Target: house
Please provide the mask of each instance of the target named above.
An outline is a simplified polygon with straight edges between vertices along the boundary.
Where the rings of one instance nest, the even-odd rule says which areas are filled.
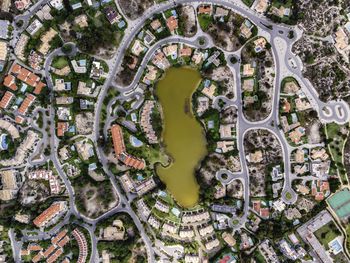
[[[80,28],[84,28],[88,27],[88,17],[84,14],[82,14],[74,18],[74,24],[79,26]]]
[[[162,25],[160,21],[158,20],[160,19],[157,19],[153,20],[150,24],[151,28],[155,31],[157,32],[161,32],[162,30]]]
[[[235,125],[233,124],[221,124],[219,129],[220,137],[222,140],[229,139],[227,140],[232,140],[233,138],[233,134],[235,129]]]
[[[177,50],[178,52],[178,45],[176,44],[172,44],[174,45],[169,45],[163,48],[163,51],[166,57],[170,57],[174,60],[176,59],[178,55]]]
[[[71,89],[71,83],[69,82],[65,82],[64,79],[56,79],[55,82],[54,90],[57,91],[70,91]]]
[[[26,9],[30,6],[31,2],[30,0],[17,0],[13,3],[15,3],[15,7],[20,11],[26,10]]]
[[[243,67],[243,72],[242,76],[245,77],[250,77],[254,76],[255,72],[255,68],[254,67],[253,68],[251,64],[244,64]]]
[[[136,39],[131,49],[131,53],[135,55],[135,56],[139,56],[140,54],[145,52],[147,49],[142,43],[140,40]]]
[[[8,201],[14,199],[17,192],[18,191],[17,174],[16,170],[5,170],[0,172],[0,179],[1,185],[0,196],[0,200],[3,201]]]
[[[205,96],[201,96],[197,98],[198,104],[197,102],[198,106],[197,109],[197,113],[200,117],[208,108],[209,110],[209,98]]]
[[[29,54],[28,59],[29,66],[35,70],[41,70],[42,68],[41,66],[44,61],[44,60],[43,56],[34,50],[31,50]]]
[[[175,16],[171,16],[166,20],[166,24],[168,28],[171,31],[169,32],[174,32],[178,27],[178,21],[176,17]]]
[[[253,78],[248,78],[250,79],[243,79],[242,88],[243,91],[252,92],[254,91],[255,82]]]
[[[0,41],[0,62],[5,62],[7,58],[8,50],[7,43],[4,41]],[[2,70],[1,68],[0,73]]]
[[[183,47],[182,49],[181,47],[179,54],[180,52],[180,57],[190,57],[192,53],[192,49],[189,47]]]
[[[112,24],[116,23],[122,18],[121,16],[116,9],[111,6],[106,6],[108,7],[104,8],[104,12],[107,18],[111,25]]]
[[[68,122],[57,122],[57,136],[59,137],[63,137],[66,131],[67,132],[69,128],[69,126]]]
[[[206,86],[200,91],[210,99],[214,99],[215,95],[215,93],[217,89],[216,85],[212,83],[211,85],[207,86]]]
[[[27,44],[30,38],[29,36],[23,33],[20,36],[20,37],[16,44],[14,51],[15,54],[20,60],[25,61],[26,59],[24,55]]]
[[[253,153],[250,153],[247,158],[248,162],[255,163],[259,163],[263,161],[263,154],[261,150],[258,150]]]
[[[101,62],[95,61],[93,61],[90,74],[90,78],[97,79],[98,79],[104,76],[105,73],[103,68]]]
[[[63,4],[63,0],[52,0],[49,2],[51,6],[57,10],[60,10],[64,8]]]
[[[214,16],[215,18],[219,18],[228,16],[229,12],[229,10],[225,8],[223,8],[219,6],[217,7],[216,8]]]
[[[254,8],[255,11],[259,13],[264,13],[266,12],[269,5],[269,0],[257,0],[257,2]]]
[[[266,47],[267,42],[265,38],[263,37],[261,37],[257,39],[254,42],[255,47],[254,49],[256,53],[259,53],[265,49]]]
[[[198,8],[198,15],[204,14],[205,15],[211,15],[212,13],[212,6],[210,5],[200,5]]]
[[[71,61],[72,66],[74,71],[79,74],[85,74],[87,71],[87,64],[86,66],[87,62],[86,59],[82,59],[78,61],[74,60]]]
[[[296,128],[292,131],[290,132],[288,136],[291,141],[296,144],[300,144],[301,142],[302,137],[305,135],[305,128],[301,127],[298,127]]]
[[[156,40],[156,37],[148,30],[147,30],[144,35],[143,40],[146,45],[149,46]]]
[[[14,91],[16,91],[18,88],[16,84],[16,78],[12,75],[10,75],[12,74],[5,76],[3,84],[4,86]]]
[[[253,24],[247,19],[245,19],[245,20],[242,24],[240,28],[240,34],[243,38],[247,39],[251,37],[252,35],[251,29],[253,28]]]
[[[38,53],[39,52],[44,55],[46,55],[49,51],[51,47],[51,41],[58,35],[57,31],[52,28],[49,29],[49,30],[40,37],[41,43],[41,44],[38,49]]]
[[[164,70],[171,66],[168,60],[162,51],[158,50],[155,54],[152,60],[152,63],[160,69]]]
[[[28,26],[26,30],[31,36],[35,35],[35,33],[37,33],[43,26],[43,25],[38,19],[34,19],[34,21]]]

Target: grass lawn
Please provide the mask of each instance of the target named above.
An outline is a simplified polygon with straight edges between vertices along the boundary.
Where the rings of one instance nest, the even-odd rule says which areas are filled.
[[[146,163],[150,165],[152,168],[156,163],[160,163],[165,166],[166,166],[169,162],[168,156],[163,152],[161,148],[156,147],[148,145],[147,143],[143,141],[143,145],[140,147],[133,147],[130,142],[130,137],[131,133],[125,129],[123,129],[124,141],[126,147],[126,151],[130,154],[138,158],[142,158],[145,159]]]
[[[57,58],[53,61],[52,66],[57,69],[61,69],[69,65],[69,63],[66,57],[59,57]]]
[[[204,32],[205,31],[209,28],[210,25],[213,21],[212,17],[208,15],[203,14],[199,14],[201,15],[198,15],[198,19],[200,26]]]
[[[334,222],[329,222],[329,223],[325,225],[319,229],[315,232],[314,233],[316,237],[319,241],[327,250],[329,249],[328,244],[331,241],[341,234]]]
[[[292,196],[290,192],[287,192],[286,195],[287,200],[291,200]]]
[[[251,7],[254,2],[254,0],[243,0],[243,3],[249,7]]]
[[[331,157],[335,164],[337,168],[339,174],[343,183],[343,184],[347,184],[347,177],[346,172],[344,168],[343,153],[344,155],[344,148],[346,141],[347,136],[344,136],[340,133],[342,126],[339,125],[335,123],[330,123],[325,126],[325,130],[326,138],[331,140],[328,144],[328,149],[331,155]]]

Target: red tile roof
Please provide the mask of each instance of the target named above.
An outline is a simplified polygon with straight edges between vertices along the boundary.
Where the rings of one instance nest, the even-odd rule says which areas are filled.
[[[144,160],[141,160],[133,156],[128,154],[125,147],[123,135],[121,127],[116,124],[111,127],[112,138],[116,157],[126,165],[133,168],[138,169],[143,169],[145,168],[145,164]]]
[[[211,13],[211,6],[209,5],[207,6],[200,6],[198,9],[198,14],[205,14],[210,15]]]
[[[59,212],[61,208],[61,204],[60,203],[56,203],[54,204],[53,204],[39,215],[39,216],[36,217],[33,222],[37,227],[41,227],[44,222],[51,219],[52,218]]]
[[[19,124],[22,124],[24,122],[24,118],[21,116],[17,115],[15,119],[15,122]]]
[[[173,16],[172,16],[168,18],[166,22],[167,26],[171,32],[178,28],[178,23],[177,19]]]
[[[39,95],[44,87],[46,86],[46,84],[40,81],[35,87],[34,92],[34,94]]]
[[[20,114],[24,115],[26,114],[28,109],[32,104],[35,100],[36,98],[35,96],[31,94],[27,94],[27,96],[22,103],[18,111]]]
[[[57,125],[57,136],[60,137],[64,136],[64,134],[68,129],[69,126],[67,122],[58,122]]]
[[[16,84],[15,82],[16,78],[12,75],[7,75],[4,79],[4,83],[3,81],[4,86],[9,88],[14,91],[16,91],[18,89]]]
[[[65,229],[63,230],[55,236],[52,240],[52,244],[55,244],[59,242],[57,241],[60,241],[67,233],[68,232],[67,229]]]
[[[116,124],[111,127],[111,130],[113,142],[115,153],[118,156],[124,152],[126,150],[123,137],[122,130],[120,126]]]
[[[8,91],[6,91],[0,102],[0,107],[4,109],[6,109],[9,105],[11,101],[14,96],[14,94]]]

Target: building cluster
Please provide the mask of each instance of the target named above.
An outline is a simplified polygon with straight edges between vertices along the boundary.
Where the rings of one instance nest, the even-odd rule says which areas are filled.
[[[58,195],[61,191],[61,185],[60,181],[56,175],[55,176],[51,170],[35,170],[28,173],[28,179],[31,180],[44,180],[49,182],[49,185],[51,194],[56,195]]]
[[[121,126],[120,126],[116,124],[111,127],[111,131],[114,148],[114,149],[117,159],[126,165],[132,168],[137,169],[144,169],[145,167],[145,162],[143,159],[139,159],[131,155],[126,152],[126,148],[124,142],[123,132]]]
[[[11,200],[15,198],[19,190],[20,182],[20,174],[15,170],[2,170],[4,171],[0,171],[0,200],[3,201],[7,201]]]
[[[35,244],[29,244],[26,249],[22,249],[21,254],[21,256],[26,256],[31,255],[31,253],[39,252],[32,258],[32,262],[36,263],[41,261],[44,260],[49,263],[57,262],[60,257],[62,257],[62,256],[64,252],[64,248],[70,240],[70,238],[68,234],[67,236],[68,231],[69,230],[65,229],[61,231],[51,239],[51,243],[49,247],[45,250],[42,246]],[[65,258],[63,262],[67,263],[70,262],[68,258]]]
[[[297,148],[292,154],[292,168],[295,174],[300,175],[298,176],[312,175],[314,179],[308,182],[311,182],[311,186],[306,184],[306,182],[296,185],[296,188],[299,193],[303,195],[308,195],[310,194],[318,201],[324,200],[330,193],[330,187],[328,182],[331,162],[330,157],[327,151],[324,147],[316,147],[314,148]]]
[[[7,89],[0,101],[0,107],[3,109],[8,109],[12,104],[16,118],[16,123],[22,124],[30,108],[34,103],[36,99],[36,96],[41,94],[43,88],[47,85],[41,81],[41,78],[29,70],[14,62],[8,74],[5,76],[3,84]],[[32,89],[33,89],[32,93],[26,91]]]
[[[123,188],[127,193],[134,193],[138,195],[139,196],[141,196],[154,189],[157,185],[153,177],[148,178],[141,181],[134,181],[127,172],[120,177],[120,181]]]
[[[152,113],[156,105],[155,101],[154,101],[149,100],[145,101],[143,106],[141,110],[140,119],[140,125],[147,138],[149,143],[152,144],[158,143],[158,138],[153,128],[152,123]]]
[[[331,258],[330,254],[326,249],[320,242],[320,240],[316,237],[315,232],[324,227],[330,224],[334,224],[333,219],[331,215],[327,210],[323,210],[316,216],[307,222],[297,229],[297,232],[306,244],[309,244],[317,255],[317,256],[322,262],[329,263],[334,262]]]
[[[338,27],[336,31],[335,31],[333,35],[334,45],[337,50],[342,56],[342,57],[345,61],[349,63],[350,45],[350,23],[349,14],[348,16],[348,20],[345,25],[339,26]]]
[[[9,159],[1,159],[0,161],[0,165],[8,167],[11,166],[18,166],[23,164],[25,159],[28,155],[30,150],[32,150],[38,141],[39,137],[38,133],[35,132],[31,130],[28,130],[27,135],[19,146],[20,147],[17,147],[15,155]]]
[[[288,138],[294,145],[298,145],[304,142],[306,137],[305,130],[302,123],[299,120],[299,116],[303,111],[310,110],[312,107],[305,94],[301,89],[299,85],[295,80],[285,82],[282,91],[281,104],[280,102],[281,111],[280,109],[281,114],[280,121],[283,131],[288,134]]]
[[[79,256],[77,262],[78,263],[84,263],[87,261],[88,251],[88,246],[87,241],[85,236],[82,232],[77,229],[74,229],[72,232],[73,237],[74,237],[78,244],[79,248]]]

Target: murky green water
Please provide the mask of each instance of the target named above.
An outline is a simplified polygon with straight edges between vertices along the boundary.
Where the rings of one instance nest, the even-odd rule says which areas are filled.
[[[171,156],[173,161],[169,167],[165,168],[158,166],[157,171],[161,179],[167,186],[167,188],[180,205],[187,208],[195,205],[198,201],[199,191],[199,187],[195,178],[194,172],[200,161],[206,154],[206,142],[203,129],[199,122],[195,118],[192,113],[190,104],[192,94],[198,85],[201,79],[199,73],[195,70],[187,68],[171,68],[166,73],[165,77],[159,81],[156,92],[163,110],[164,120],[164,124],[163,141],[166,147],[167,153]]]

